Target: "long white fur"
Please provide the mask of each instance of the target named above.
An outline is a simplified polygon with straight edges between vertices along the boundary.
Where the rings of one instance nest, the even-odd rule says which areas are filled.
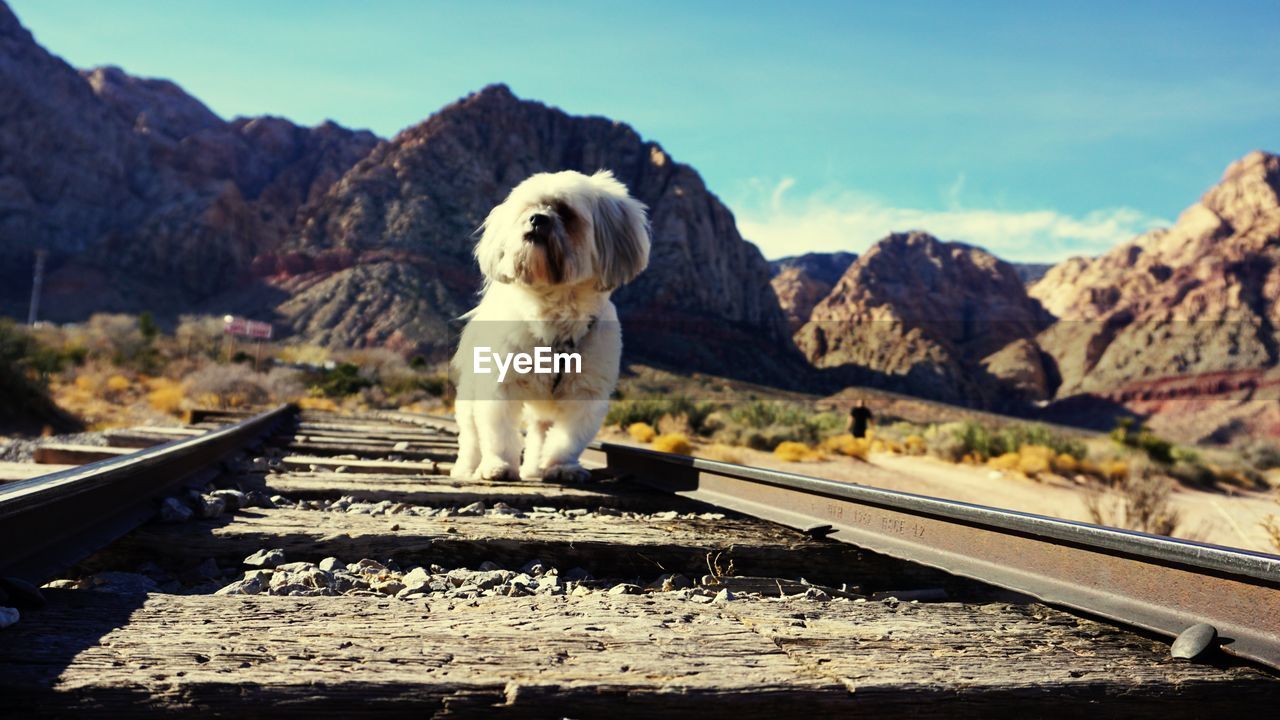
[[[609,298],[612,290],[637,276],[647,265],[650,245],[646,210],[608,170],[589,175],[566,171],[533,175],[517,186],[487,217],[475,253],[486,280],[481,301],[469,314],[453,363],[458,381],[456,416],[459,427],[459,455],[451,474],[454,478],[491,480],[516,478],[577,482],[589,476],[578,459],[600,427],[618,378],[622,342],[616,309]],[[509,376],[504,384],[494,383],[491,376],[476,377],[471,367],[476,346],[488,346],[494,353],[532,352],[535,346],[551,346],[569,339],[582,358],[582,373],[563,375],[558,382],[546,375]],[[533,213],[550,214],[554,220],[553,240],[542,247],[525,240]],[[522,418],[528,430],[523,442],[519,429]]]

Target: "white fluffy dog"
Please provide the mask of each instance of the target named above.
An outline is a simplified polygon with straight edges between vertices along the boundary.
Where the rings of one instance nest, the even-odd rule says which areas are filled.
[[[456,416],[459,427],[459,454],[451,474],[455,478],[491,480],[524,478],[566,482],[584,481],[590,475],[579,463],[580,454],[599,430],[618,377],[622,345],[618,316],[609,294],[647,267],[650,245],[646,210],[608,170],[589,176],[573,171],[535,174],[521,183],[488,215],[474,253],[485,278],[480,305],[463,317],[467,320],[453,364],[458,380]],[[580,354],[579,371],[544,374],[509,374],[499,383],[496,372],[477,374],[477,350],[514,358],[516,353],[532,353],[539,347]],[[527,428],[523,448],[519,429],[522,414]]]

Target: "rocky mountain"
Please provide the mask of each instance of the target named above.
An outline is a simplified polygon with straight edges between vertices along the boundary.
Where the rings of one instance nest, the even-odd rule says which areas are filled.
[[[694,171],[624,124],[597,117],[578,117],[517,97],[498,84],[454,103],[388,142],[329,123],[306,129],[276,116],[223,120],[173,82],[134,77],[113,66],[79,72],[37,45],[6,5],[0,2],[0,275],[0,313],[24,315],[35,249],[49,251],[42,318],[75,321],[93,312],[153,310],[162,320],[183,311],[236,312],[276,321],[303,340],[338,346],[383,345],[439,353],[448,351],[448,322],[473,304],[480,277],[471,254],[473,233],[490,208],[524,177],[543,170],[610,168],[650,209],[654,240],[650,270],[616,295],[632,346],[648,348],[647,358],[688,368],[739,368],[757,379],[789,377],[803,362],[789,339],[786,321],[769,285],[770,269],[755,247],[741,239],[731,214]]]
[[[848,373],[848,377],[864,379],[941,400],[991,406],[1001,399],[981,361],[1014,341],[1035,336],[1053,320],[1037,301],[1029,297],[1015,268],[983,250],[963,243],[945,242],[922,232],[893,234],[880,241],[848,267],[831,292],[813,308],[809,321],[795,334],[797,344],[815,366]]]
[[[771,285],[787,319],[789,329],[794,332],[807,322],[813,309],[831,290],[839,278],[856,259],[857,254],[847,252],[811,253],[769,261],[772,274]]]
[[[649,270],[614,296],[627,327],[628,344],[651,359],[712,371],[773,367],[775,377],[799,358],[791,347],[783,314],[769,285],[770,267],[755,247],[740,237],[730,211],[708,190],[699,175],[624,124],[598,117],[575,117],[540,103],[518,99],[506,86],[493,85],[448,106],[369,153],[306,212],[298,237],[279,257],[264,260],[276,285],[306,273],[326,276],[326,281],[297,291],[282,310],[301,334],[341,344],[386,343],[398,329],[401,339],[434,349],[444,323],[472,305],[480,277],[471,254],[475,230],[492,207],[526,176],[541,171],[610,169],[650,209],[653,243]],[[396,294],[391,287],[371,286],[351,280],[377,254],[395,253],[404,281],[424,290],[413,297]],[[359,286],[368,303],[421,319],[421,327],[409,333],[365,312],[364,303],[333,307],[331,285]],[[753,351],[743,354],[740,343],[750,343]],[[729,362],[729,352],[742,356]]]
[[[276,246],[290,234],[300,207],[317,196],[378,142],[374,136],[329,124],[305,129],[278,118],[252,118],[225,122],[170,81],[133,78],[117,68],[101,68],[81,73],[41,48],[8,8],[0,2],[0,282],[0,311],[15,315],[25,310],[34,250],[41,248],[49,253],[42,317],[57,320],[78,319],[93,311],[153,309],[163,315],[189,308],[245,282],[255,256]]]
[[[1049,372],[1060,377],[1054,394],[1058,399],[1089,392],[1162,414],[1178,399],[1219,399],[1218,414],[1251,396],[1256,400],[1275,384],[1266,373],[1280,358],[1280,156],[1256,151],[1229,165],[1221,181],[1181,215],[1173,227],[1147,233],[1095,259],[1074,258],[1056,266],[1029,291],[1060,319],[1035,339]]]

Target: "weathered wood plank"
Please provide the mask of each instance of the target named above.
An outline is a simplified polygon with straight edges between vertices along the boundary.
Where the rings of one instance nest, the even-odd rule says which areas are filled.
[[[964,716],[1191,718],[1211,714],[1261,718],[1280,690],[1280,682],[1254,669],[1171,662],[1165,645],[1039,606],[902,605],[743,600],[704,606],[664,595],[481,599],[473,601],[401,601],[365,598],[121,596],[90,592],[50,591],[50,603],[0,634],[0,692],[7,712],[23,717],[58,716],[89,711],[96,717],[132,716],[140,711],[224,716],[347,717],[376,713],[410,717],[775,718],[818,712],[870,718],[897,711],[922,719]]]
[[[75,465],[84,464],[106,459],[110,459],[136,452],[137,448],[96,446],[72,444],[51,443],[42,445],[33,451],[33,462],[45,464],[64,464]]]
[[[231,518],[172,525],[149,525],[132,532],[109,550],[116,565],[157,556],[193,560],[214,557],[233,564],[261,548],[282,548],[289,560],[318,561],[330,555],[351,562],[361,558],[394,559],[400,563],[475,567],[486,560],[514,568],[536,558],[566,570],[579,565],[598,577],[638,578],[649,582],[663,572],[681,572],[696,578],[708,572],[708,555],[719,558],[718,565],[729,574],[808,579],[837,587],[845,583],[867,590],[971,586],[929,569],[866,552],[844,543],[813,541],[800,533],[752,519],[667,519],[589,514],[578,518],[561,515],[521,518],[509,516],[422,517],[403,513],[375,516],[364,514],[310,510],[254,508],[241,511]]]
[[[148,434],[185,437],[190,437],[204,434],[208,430],[184,426],[135,426],[125,429],[108,431],[108,434],[121,433],[129,433]]]
[[[287,442],[281,446],[284,450],[299,455],[310,456],[355,455],[368,459],[384,458],[390,455],[397,455],[406,459],[436,461],[452,461],[456,456],[456,449],[439,448],[435,449],[413,448],[395,449],[393,445],[369,445],[352,441],[341,443],[319,443],[307,441]]]
[[[330,499],[348,495],[363,501],[376,502],[384,500],[436,507],[464,506],[481,500],[490,505],[500,501],[519,508],[538,506],[593,509],[603,507],[650,512],[682,508],[701,507],[691,503],[680,503],[683,499],[628,485],[594,483],[575,486],[530,482],[486,483],[454,480],[446,476],[417,477],[413,476],[343,473],[312,473],[290,472],[265,476],[265,486],[272,492],[296,499]]]
[[[0,482],[8,482],[28,479],[72,468],[76,466],[72,464],[61,465],[0,461]]]
[[[358,435],[321,434],[313,433],[298,433],[286,438],[295,441],[334,445],[354,442],[363,445],[393,447],[397,445],[404,444],[412,448],[457,448],[456,440],[445,438],[420,438],[408,439],[373,437]]]
[[[283,457],[281,461],[287,469],[309,471],[316,469],[332,470],[341,467],[346,467],[354,471],[387,474],[396,474],[422,476],[438,474],[441,466],[434,462],[397,461],[358,459],[345,459],[333,457],[322,457],[311,455],[295,455]]]

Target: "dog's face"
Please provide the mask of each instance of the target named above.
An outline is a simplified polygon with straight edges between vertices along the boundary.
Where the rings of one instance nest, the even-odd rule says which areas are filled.
[[[631,280],[647,266],[650,244],[644,205],[629,196],[627,189],[606,170],[589,176],[573,171],[534,174],[516,187],[502,204],[495,207],[485,221],[475,254],[487,282],[514,283],[537,287],[592,283],[597,290],[609,291]]]

